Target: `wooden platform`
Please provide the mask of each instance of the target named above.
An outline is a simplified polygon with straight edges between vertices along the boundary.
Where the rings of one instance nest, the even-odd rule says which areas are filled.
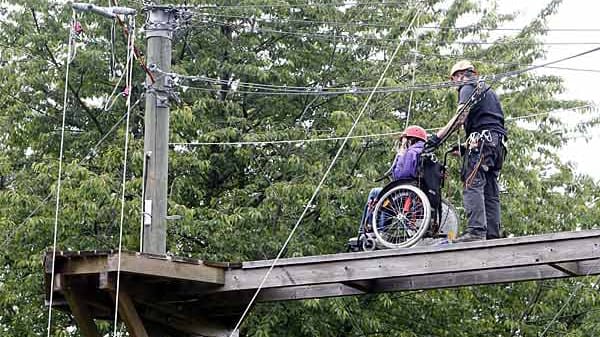
[[[396,250],[339,254],[281,259],[274,268],[257,299],[262,302],[355,295],[371,293],[454,287],[600,274],[600,230],[567,232],[487,241]],[[239,263],[211,263],[199,260],[125,252],[121,254],[119,311],[132,336],[150,336],[143,326],[154,325],[153,331],[163,330],[163,335],[195,335],[218,336],[226,335],[249,301],[273,261],[254,261]],[[59,309],[72,312],[86,336],[97,336],[93,319],[112,319],[114,304],[119,254],[109,251],[97,252],[57,252],[55,264],[54,306]],[[44,259],[47,296],[49,298],[52,264],[52,251]]]

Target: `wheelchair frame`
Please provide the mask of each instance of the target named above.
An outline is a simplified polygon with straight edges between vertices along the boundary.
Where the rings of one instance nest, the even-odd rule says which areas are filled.
[[[445,237],[450,240],[456,235],[458,228],[458,216],[455,207],[440,196],[440,204],[438,210],[433,210],[427,194],[418,186],[418,180],[398,180],[391,182],[384,186],[376,199],[376,203],[372,207],[371,222],[359,237],[350,239],[349,250],[370,250],[390,248],[405,248],[418,244],[425,236],[434,238]],[[447,157],[452,151],[452,149],[444,153],[444,159],[441,168],[441,178],[439,192],[443,189],[446,169]],[[437,162],[433,153],[426,153],[421,156],[432,156],[432,161]],[[422,171],[419,176],[424,176]]]

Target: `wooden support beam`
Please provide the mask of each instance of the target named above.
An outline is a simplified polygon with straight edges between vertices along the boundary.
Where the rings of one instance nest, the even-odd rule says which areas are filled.
[[[119,315],[127,327],[128,331],[132,337],[150,337],[146,330],[142,321],[139,316],[133,301],[127,292],[121,290],[119,292],[118,301]],[[117,301],[116,300],[116,292],[110,292],[113,296],[113,300]]]
[[[334,283],[330,284],[325,284],[293,287],[287,288],[274,288],[259,292],[257,299],[258,302],[266,302],[288,300],[296,300],[313,298],[330,297],[357,295],[361,295],[365,293],[363,290],[340,283]]]
[[[489,271],[510,268],[546,265],[552,263],[562,263],[600,258],[600,233],[596,231],[589,231],[593,233],[559,233],[536,237],[527,237],[476,242],[434,247],[422,247],[404,250],[393,250],[284,259],[279,261],[264,284],[263,289],[333,283],[386,279],[404,277],[417,277],[421,275],[435,275],[471,272],[487,275]],[[244,268],[225,271],[225,285],[215,291],[237,291],[257,288],[271,264],[271,261],[256,261],[243,264]],[[490,275],[502,275],[498,273]]]
[[[72,287],[68,286],[63,288],[63,294],[69,305],[71,311],[76,321],[81,332],[84,337],[101,337],[96,325],[90,312],[88,304],[82,301],[83,296],[83,291],[74,286]]]
[[[581,274],[579,270],[579,263],[577,262],[567,262],[563,263],[554,263],[548,264],[554,268],[571,276],[581,276]]]
[[[370,292],[372,289],[373,281],[356,281],[352,282],[342,282],[342,284],[363,292],[366,293]]]
[[[370,281],[369,293],[375,293],[450,288],[466,286],[472,286],[546,279],[566,278],[571,276],[562,271],[546,265],[497,269],[493,270],[427,275],[418,275]],[[360,295],[366,293],[361,290],[339,283],[277,288],[269,288],[262,290],[257,298],[257,302],[265,302],[346,296]],[[254,291],[244,291],[246,292],[217,293],[198,299],[198,308],[218,307],[220,302],[224,306],[229,305],[233,306],[250,299]],[[590,275],[600,274],[600,260],[580,261],[581,275],[591,274]]]
[[[121,253],[121,266],[120,271],[124,273],[133,273],[153,276],[156,277],[163,277],[201,282],[211,285],[222,285],[224,282],[224,272],[223,268],[205,265],[201,263],[191,263],[141,254]],[[119,253],[113,254],[106,254],[95,256],[87,256],[83,258],[69,258],[62,261],[56,267],[57,271],[65,275],[80,275],[94,273],[101,273],[116,272],[118,267],[119,257]]]
[[[189,311],[186,316],[182,317],[180,313],[175,314],[171,306],[165,305],[160,311],[156,306],[146,307],[143,313],[144,319],[160,324],[180,333],[190,334],[194,336],[227,337],[231,335],[233,327],[225,323],[213,318],[211,319],[201,315],[193,310]],[[232,336],[238,336],[238,332]]]
[[[600,230],[579,231],[439,246],[424,246],[415,248],[280,259],[261,289],[257,301],[262,302],[353,295],[382,292],[405,291],[536,280],[600,274]],[[163,310],[152,303],[168,306],[174,319],[192,320],[199,317],[209,320],[226,319],[239,315],[239,310],[247,304],[273,261],[249,261],[241,265],[207,266],[202,261],[164,256],[124,253],[122,259],[121,289],[126,293],[124,312],[130,313],[129,325],[154,322],[145,317],[147,307]],[[87,278],[86,296],[98,298],[84,300],[89,305],[95,303],[110,305],[110,297],[105,294],[113,288],[118,254],[106,252],[95,255],[76,252],[65,252],[57,256],[55,272],[64,275],[70,279]],[[178,331],[199,329],[180,322],[175,325],[155,322],[160,326]],[[55,300],[62,297],[64,284],[59,279],[55,284]],[[89,306],[92,317],[106,319],[106,309],[103,313]],[[46,261],[46,281],[50,275],[48,255]],[[46,292],[51,291],[47,283]]]

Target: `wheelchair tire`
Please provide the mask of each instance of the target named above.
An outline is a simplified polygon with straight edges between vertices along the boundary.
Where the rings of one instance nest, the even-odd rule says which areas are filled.
[[[415,186],[411,185],[399,185],[392,188],[379,198],[373,210],[372,221],[372,228],[379,244],[388,248],[405,248],[410,247],[417,243],[423,236],[428,229],[431,218],[431,207],[428,199],[424,192]]]
[[[372,251],[376,250],[377,246],[376,241],[374,238],[366,237],[362,240],[361,245],[361,247],[363,251]]]

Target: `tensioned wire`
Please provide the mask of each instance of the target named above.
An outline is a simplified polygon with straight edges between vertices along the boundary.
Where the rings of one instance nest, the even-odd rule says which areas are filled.
[[[118,256],[115,301],[115,309],[113,329],[113,337],[117,337],[118,314],[120,290],[121,262],[123,231],[125,208],[125,200],[127,173],[128,150],[129,140],[129,124],[131,108],[131,92],[134,57],[134,51],[135,33],[128,34],[127,55],[128,53],[127,66],[127,75],[126,86],[128,94],[126,103],[127,109],[125,127],[124,153],[123,160],[122,185],[120,218],[119,231]],[[129,24],[132,32],[135,32],[135,14],[129,17]]]
[[[357,35],[342,35],[336,36],[329,34],[298,31],[290,31],[266,28],[262,28],[240,24],[215,21],[201,21],[196,23],[203,24],[237,27],[246,30],[241,33],[251,34],[249,33],[263,33],[278,34],[326,40],[332,40],[338,38],[352,42],[357,41],[364,41],[387,42],[393,43],[396,40],[384,37],[377,37]],[[521,39],[512,39],[504,41],[502,39],[495,41],[481,41],[477,40],[467,41],[449,41],[439,40],[423,41],[423,44],[435,46],[436,45],[490,45],[501,44],[538,45],[570,46],[573,45],[599,45],[600,43],[595,41],[577,42],[534,42],[527,38]]]
[[[419,41],[418,36],[418,30],[415,28],[413,28],[414,37],[415,45],[415,50],[413,62],[412,67],[412,75],[411,86],[414,86],[415,84],[417,62],[418,42]],[[409,98],[409,102],[407,111],[406,118],[405,128],[407,128],[409,124],[411,112],[413,98],[414,94],[414,90],[411,90],[410,93]],[[419,20],[417,20],[417,27],[419,24]]]
[[[571,302],[577,295],[580,290],[583,286],[583,282],[579,282],[576,288],[572,290],[567,300],[563,305],[556,313],[552,319],[545,327],[539,337],[544,337],[550,328],[560,315],[563,311]],[[589,276],[594,269],[600,264],[600,258],[593,266],[591,266],[588,272],[585,277]],[[597,279],[592,286],[592,289],[597,287],[600,282],[600,277],[597,277]]]
[[[308,87],[289,87],[293,89],[287,89],[288,86],[256,84],[245,82],[239,82],[239,86],[247,86],[251,88],[256,85],[257,89],[264,89],[270,91],[250,91],[236,90],[237,93],[268,95],[331,95],[354,94],[363,94],[368,92],[379,93],[397,93],[415,90],[421,90],[438,89],[476,83],[479,80],[467,80],[462,82],[454,82],[448,81],[433,83],[426,83],[400,87],[382,87],[385,89],[374,88],[369,91],[356,87],[350,90],[338,90],[342,88],[334,88]],[[600,46],[595,48],[555,60],[511,71],[495,74],[485,76],[481,76],[481,80],[488,80],[496,82],[504,78],[510,77],[572,59],[586,55],[600,50]],[[176,79],[184,79],[192,81],[207,81],[211,83],[229,83],[229,81],[214,79],[203,76],[196,76],[182,75],[175,73],[169,73],[158,70],[163,74],[170,76]],[[204,91],[209,92],[218,92],[223,90],[221,89],[201,88],[186,86],[177,83],[177,85],[184,88]],[[279,88],[279,92],[274,90]]]
[[[409,2],[405,1],[394,2],[394,1],[389,2],[361,2],[349,3],[345,2],[335,3],[304,3],[290,4],[286,3],[268,4],[252,4],[244,5],[240,4],[234,5],[222,4],[193,5],[179,5],[173,6],[174,8],[191,10],[204,9],[215,9],[238,8],[277,8],[275,7],[284,8],[294,8],[317,7],[342,7],[371,6],[377,6],[386,7],[398,5],[405,5]]]
[[[169,143],[169,146],[203,146],[212,145],[235,146],[243,146],[247,145],[258,146],[274,144],[285,144],[306,143],[328,141],[337,141],[342,140],[346,137],[327,137],[325,138],[309,138],[305,139],[283,140],[261,141],[249,141],[227,142],[175,142]],[[531,118],[558,112],[567,111],[580,111],[584,109],[598,109],[599,106],[592,104],[589,104],[571,108],[561,108],[553,110],[521,116],[509,117],[505,119],[506,121],[521,120],[525,120]],[[350,136],[349,139],[375,138],[392,136],[402,134],[402,130],[380,133],[362,135]],[[425,131],[436,131],[442,128],[440,126],[435,128],[429,128]]]
[[[57,247],[58,227],[58,219],[60,203],[60,196],[62,177],[62,165],[64,150],[64,141],[67,105],[68,91],[69,73],[73,47],[74,27],[76,20],[76,15],[75,10],[73,10],[71,23],[69,27],[69,32],[66,62],[64,90],[62,115],[61,134],[59,156],[59,162],[57,183],[56,190],[56,202],[53,233],[52,258],[51,269],[50,290],[48,311],[47,336],[50,337],[51,333],[52,312],[54,288],[55,270],[55,263]]]
[[[362,27],[385,28],[406,28],[401,25],[397,25],[381,23],[375,23],[351,21],[346,22],[334,21],[323,21],[313,20],[291,19],[287,17],[282,17],[264,18],[253,16],[211,13],[205,12],[203,13],[195,13],[195,15],[236,19],[255,21],[273,24],[285,24],[296,23],[314,25],[347,26]],[[472,25],[459,27],[433,25],[429,26],[418,27],[418,29],[455,30],[506,31],[516,31],[520,32],[524,28],[492,28],[480,27],[476,25]],[[595,32],[600,31],[600,28],[550,28],[546,29],[542,29],[543,32]],[[269,15],[274,13],[260,13],[264,15]]]
[[[382,83],[386,73],[402,45],[402,40],[397,45],[397,46],[381,74],[374,90],[368,97],[354,122],[343,141],[335,155],[321,179],[299,218],[294,226],[276,257],[271,264],[250,301],[236,324],[229,337],[233,337],[234,333],[238,330],[242,322],[252,306],[273,269],[283,254],[295,232],[315,199],[334,165],[337,161],[349,138],[353,132],[374,95],[375,89]],[[410,30],[422,9],[418,9],[410,22],[409,26],[402,35],[401,38]]]

